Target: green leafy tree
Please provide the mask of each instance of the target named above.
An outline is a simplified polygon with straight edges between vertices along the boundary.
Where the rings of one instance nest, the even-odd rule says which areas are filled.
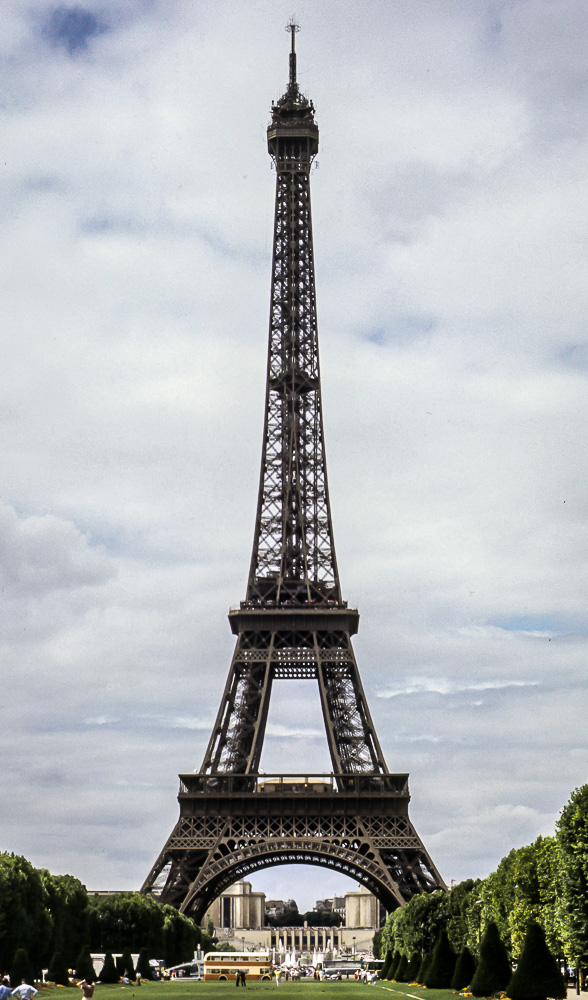
[[[372,941],[372,951],[375,959],[381,959],[385,957],[383,951],[382,932],[382,928],[374,934]]]
[[[33,969],[41,969],[47,962],[47,942],[50,941],[52,930],[52,918],[46,904],[46,896],[43,884],[38,871],[23,857],[12,854],[0,854],[0,958],[5,968],[9,966],[18,948],[24,948],[30,959]]]
[[[547,997],[563,1000],[567,997],[567,986],[555,959],[547,947],[544,930],[538,923],[532,923],[528,930],[516,971],[513,973],[507,988],[509,997],[513,1000],[547,1000]]]
[[[475,971],[475,961],[468,948],[464,946],[458,956],[456,962],[454,974],[450,986],[455,991],[459,991],[470,985]]]
[[[396,974],[402,960],[402,955],[399,951],[395,951],[392,956],[389,970],[389,974],[388,978],[392,980],[396,978]]]
[[[588,785],[584,785],[574,790],[568,804],[564,807],[557,825],[556,837],[561,859],[562,919],[562,935],[567,956],[580,968],[585,967],[588,963]]]
[[[67,964],[60,952],[56,952],[52,957],[48,967],[47,980],[62,986],[69,986],[69,972]]]
[[[448,907],[446,927],[450,944],[456,954],[460,953],[465,946],[477,951],[479,943],[479,929],[478,920],[479,910],[478,901],[480,897],[481,880],[475,880],[469,879],[455,885],[449,894],[447,903]]]
[[[33,983],[35,977],[33,967],[26,949],[22,948],[18,948],[15,952],[10,971],[10,979],[13,989],[20,985],[23,979],[29,984]]]
[[[476,996],[489,996],[498,991],[505,990],[512,973],[510,962],[504,945],[501,939],[496,923],[490,922],[487,927],[480,946],[480,960],[471,983],[471,991]]]
[[[107,951],[104,958],[103,966],[98,977],[101,983],[108,984],[112,984],[118,982],[119,976],[112,953]]]
[[[442,929],[439,934],[433,950],[431,962],[427,970],[425,984],[427,988],[442,989],[449,988],[455,968],[456,960],[455,953],[451,947],[446,930]]]
[[[88,948],[87,947],[80,949],[75,965],[75,976],[80,979],[85,979],[89,982],[95,981],[96,975],[93,962]]]
[[[51,934],[47,942],[46,955],[47,957],[57,952],[61,953],[70,968],[74,965],[82,949],[88,947],[90,941],[88,907],[88,899],[85,886],[77,879],[70,875],[54,876],[42,868],[38,873],[42,883],[45,895],[45,904],[50,913],[52,921]]]
[[[125,970],[130,979],[135,979],[135,973],[134,964],[130,948],[126,947],[122,950],[121,959],[121,965],[124,974]]]
[[[393,952],[388,948],[384,957],[384,963],[382,967],[381,974],[381,979],[388,980],[390,977],[390,970],[393,956]]]

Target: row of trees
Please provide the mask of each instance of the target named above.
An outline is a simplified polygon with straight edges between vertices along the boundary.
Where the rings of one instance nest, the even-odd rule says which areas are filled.
[[[588,784],[575,790],[560,817],[554,837],[540,837],[531,845],[513,850],[501,861],[496,870],[484,880],[467,880],[455,886],[450,893],[440,891],[415,897],[404,907],[393,912],[373,943],[381,956],[403,956],[408,960],[430,954],[442,931],[446,932],[449,946],[457,956],[466,948],[478,960],[484,931],[491,924],[495,926],[509,963],[520,958],[529,928],[536,924],[542,927],[550,953],[580,969],[588,968]]]
[[[89,896],[84,885],[71,875],[55,876],[43,869],[37,869],[24,857],[0,853],[0,972],[14,971],[13,981],[20,982],[23,968],[29,970],[28,974],[38,976],[41,969],[64,969],[81,967],[88,952],[140,952],[143,948],[149,956],[163,959],[168,966],[191,959],[197,946],[213,951],[212,939],[194,921],[169,906],[161,906],[153,900],[132,892],[122,893],[111,896]]]

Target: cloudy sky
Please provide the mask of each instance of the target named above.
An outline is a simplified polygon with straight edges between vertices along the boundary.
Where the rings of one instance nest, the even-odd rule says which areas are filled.
[[[229,666],[233,642],[225,615],[244,595],[253,532],[261,443],[275,180],[264,141],[270,105],[287,87],[290,0],[81,0],[78,6],[43,0],[8,0],[0,7],[2,316],[0,382],[0,617],[3,675],[0,790],[1,846],[55,872],[71,872],[92,888],[139,887],[177,819],[177,773],[199,768]],[[550,832],[572,789],[587,779],[586,715],[587,453],[588,7],[573,0],[297,0],[299,84],[316,105],[322,143],[312,180],[322,372],[331,495],[342,591],[363,616],[355,652],[390,770],[410,771],[413,821],[446,881],[488,874],[509,850]],[[330,769],[315,686],[282,682],[274,691],[263,770]],[[258,874],[254,887],[309,905],[351,884],[315,869],[277,869]]]

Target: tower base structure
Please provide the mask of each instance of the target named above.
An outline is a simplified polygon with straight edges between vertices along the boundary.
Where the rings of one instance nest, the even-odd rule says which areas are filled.
[[[141,890],[200,921],[212,901],[231,884],[261,869],[278,864],[312,864],[340,872],[366,886],[389,911],[405,904],[413,895],[445,887],[408,816],[408,774],[351,775],[347,774],[249,775],[245,782],[243,776],[222,774],[186,774],[180,776],[180,818]]]

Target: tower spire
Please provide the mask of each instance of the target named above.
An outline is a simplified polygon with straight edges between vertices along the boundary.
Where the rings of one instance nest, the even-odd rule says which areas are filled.
[[[291,49],[289,59],[289,84],[288,91],[290,95],[296,94],[298,90],[296,75],[296,62],[295,39],[295,34],[300,30],[293,17],[286,27],[286,31],[291,31]]]

